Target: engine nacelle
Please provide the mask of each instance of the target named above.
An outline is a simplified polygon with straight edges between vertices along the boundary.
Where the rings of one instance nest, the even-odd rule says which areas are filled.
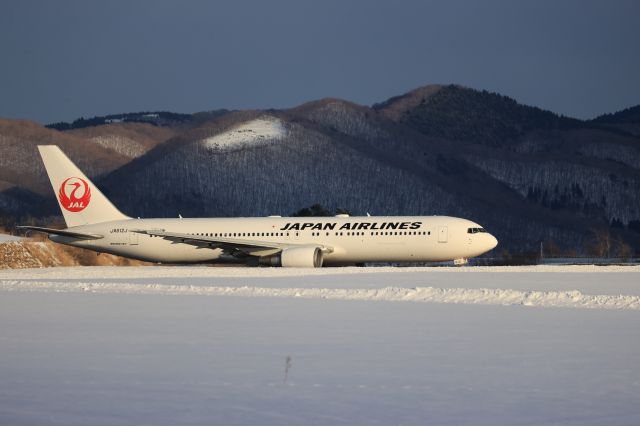
[[[260,265],[273,266],[289,267],[312,268],[321,267],[323,262],[323,254],[319,247],[307,246],[305,247],[296,247],[286,248],[276,255],[259,258]]]

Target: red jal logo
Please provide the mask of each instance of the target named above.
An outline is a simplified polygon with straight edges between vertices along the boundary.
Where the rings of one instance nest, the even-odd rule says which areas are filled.
[[[91,192],[89,186],[85,180],[77,177],[70,177],[65,180],[60,187],[59,192],[59,196],[60,202],[64,209],[73,212],[79,212],[83,210],[88,206],[91,196]]]

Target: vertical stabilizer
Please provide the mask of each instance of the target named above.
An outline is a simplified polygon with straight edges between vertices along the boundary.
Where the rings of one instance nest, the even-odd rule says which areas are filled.
[[[109,221],[129,219],[116,208],[101,192],[69,159],[58,146],[50,145],[46,146],[38,146],[39,151],[66,223],[67,227],[71,227]]]

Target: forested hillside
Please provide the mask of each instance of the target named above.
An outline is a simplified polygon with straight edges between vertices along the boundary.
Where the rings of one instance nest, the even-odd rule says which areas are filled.
[[[36,183],[24,185],[12,180],[0,194],[0,211],[9,221],[25,213],[37,218],[55,213],[55,206],[44,189],[46,180],[34,149],[37,143],[58,143],[90,173],[124,212],[137,217],[289,215],[313,204],[321,204],[326,210],[345,209],[357,215],[448,215],[466,217],[482,224],[500,239],[499,251],[523,252],[537,250],[541,242],[560,250],[579,253],[590,249],[605,234],[620,247],[640,249],[640,143],[637,107],[584,122],[525,105],[502,95],[455,86],[426,86],[369,107],[337,99],[322,99],[292,109],[203,113],[167,123],[116,123],[63,131],[44,129],[48,136],[9,139],[0,126],[0,152],[13,158],[26,157],[32,166],[20,180]],[[7,190],[22,191],[22,198],[8,203]],[[109,160],[90,163],[98,151],[108,153]]]

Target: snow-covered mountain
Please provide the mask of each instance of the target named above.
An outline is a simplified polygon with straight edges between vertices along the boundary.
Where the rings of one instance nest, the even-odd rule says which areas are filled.
[[[225,216],[286,215],[317,202],[330,209],[345,208],[356,214],[444,214],[470,218],[490,229],[501,240],[500,250],[522,251],[539,249],[540,242],[552,242],[564,248],[582,250],[596,229],[612,229],[612,235],[640,249],[640,137],[627,129],[635,129],[637,117],[629,111],[583,122],[517,103],[506,97],[456,86],[427,86],[370,107],[336,99],[314,101],[289,110],[242,111],[194,115],[196,119],[171,127],[155,126],[155,144],[142,144],[143,138],[132,131],[116,140],[100,126],[81,129],[85,147],[108,149],[123,160],[98,179],[115,203],[131,216]],[[79,131],[57,132],[62,139],[77,137]],[[36,207],[25,201],[26,209],[36,215],[42,204]],[[142,124],[122,123],[118,126]]]

